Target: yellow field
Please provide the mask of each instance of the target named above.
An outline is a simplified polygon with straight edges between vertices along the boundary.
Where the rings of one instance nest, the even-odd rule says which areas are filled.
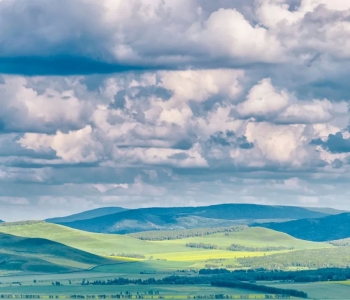
[[[234,251],[216,250],[207,250],[205,251],[200,251],[180,252],[157,254],[153,255],[153,258],[158,259],[165,259],[171,261],[202,261],[210,259],[232,259],[246,257],[253,257],[260,256],[269,255],[277,253],[281,253],[283,251],[275,252],[238,252]]]
[[[104,257],[118,261],[123,262],[129,262],[142,261],[145,259],[135,258],[124,257],[118,256],[104,256]]]

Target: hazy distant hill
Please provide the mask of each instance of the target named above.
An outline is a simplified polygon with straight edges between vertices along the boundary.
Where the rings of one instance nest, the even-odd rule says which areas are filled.
[[[272,206],[248,204],[224,204],[201,207],[147,208],[129,210],[94,218],[69,222],[53,222],[74,228],[92,232],[109,233],[128,233],[155,230],[166,230],[209,227],[213,227],[230,226],[238,224],[248,224],[256,222],[263,222],[277,220],[286,220],[308,218],[314,218],[327,216],[328,214],[311,210],[306,208],[286,206]]]
[[[21,271],[34,272],[49,273],[68,272],[91,268],[91,267],[110,262],[107,259],[49,240],[41,238],[28,238],[20,237],[8,234],[0,233],[0,270],[7,271]]]
[[[257,226],[268,228],[286,233],[297,238],[306,240],[315,241],[327,241],[344,239],[350,237],[350,213],[343,213],[341,214],[328,216],[321,218],[313,218],[309,219],[297,220],[287,222],[279,223],[272,223],[260,224]]]
[[[64,217],[51,218],[46,220],[48,222],[55,223],[72,222],[80,220],[84,220],[98,217],[121,212],[126,210],[126,209],[119,207],[101,207],[103,208],[99,208],[71,215]]]
[[[312,211],[324,213],[328,215],[333,215],[349,212],[349,211],[344,210],[340,210],[332,208],[324,208],[312,207],[308,207],[306,208]]]

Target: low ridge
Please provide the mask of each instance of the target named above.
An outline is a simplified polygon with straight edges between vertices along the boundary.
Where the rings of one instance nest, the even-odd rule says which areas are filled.
[[[72,222],[80,220],[84,220],[92,218],[94,218],[117,213],[127,210],[127,209],[120,207],[102,207],[100,208],[94,209],[75,214],[70,215],[65,217],[50,218],[45,220],[45,221],[53,223],[57,223]]]
[[[327,216],[328,214],[300,207],[284,206],[273,206],[249,204],[222,204],[217,205],[198,207],[175,207],[153,208],[144,208],[129,210],[88,219],[69,222],[52,222],[59,224],[86,231],[101,233],[116,233],[123,234],[153,230],[165,230],[184,229],[206,227],[221,227],[260,222],[283,221],[306,218],[315,218]]]
[[[256,225],[286,233],[297,238],[312,241],[328,241],[344,239],[350,237],[350,213],[345,213],[318,218],[313,218],[298,220],[291,221],[280,223],[276,223],[258,224]]]

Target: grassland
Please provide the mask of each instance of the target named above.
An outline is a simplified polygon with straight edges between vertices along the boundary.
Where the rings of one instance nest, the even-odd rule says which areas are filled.
[[[146,255],[151,255],[161,253],[188,251],[192,250],[181,245],[177,246],[176,245],[156,244],[151,242],[143,241],[125,235],[109,234],[101,234],[82,231],[59,225],[43,222],[36,222],[34,223],[25,224],[17,223],[5,223],[0,225],[0,232],[11,234],[23,237],[33,237],[46,238],[66,245],[75,248],[98,255],[107,256],[115,255],[119,253],[132,253]]]
[[[294,238],[286,234],[272,230],[266,230],[265,228],[256,227],[236,232],[217,233],[199,237],[193,237],[181,239],[159,241],[153,242],[163,245],[185,245],[188,243],[196,243],[213,244],[222,249],[226,249],[233,243],[251,247],[278,247],[280,246],[288,248],[301,249],[314,249],[331,247],[331,245],[324,243],[318,243],[306,241]]]
[[[291,250],[275,251],[231,251],[225,250],[232,244],[237,244],[249,247],[289,247],[295,250],[302,249],[318,249],[335,247],[327,243],[318,243],[299,240],[285,234],[268,229],[258,227],[250,228],[236,232],[223,232],[197,237],[193,237],[173,240],[153,241],[140,240],[126,235],[92,233],[78,230],[59,225],[43,222],[29,222],[25,223],[5,223],[0,225],[0,232],[28,238],[45,238],[64,245],[97,255],[111,258],[117,263],[123,262],[123,268],[138,271],[129,271],[139,273],[148,270],[162,272],[184,269],[211,267],[240,268],[238,260],[243,258],[258,257],[289,252]],[[92,267],[92,265],[80,265],[64,257],[58,258],[47,258],[52,263],[72,267],[81,268]],[[198,243],[215,244],[218,249],[212,250],[186,247],[187,243]],[[142,260],[138,259],[122,257],[120,253],[126,253],[145,256]],[[121,271],[119,265],[105,267],[111,272],[117,273]],[[124,267],[127,262],[133,263],[133,267]]]
[[[306,283],[272,283],[264,282],[264,284],[275,287],[289,289],[294,289],[303,291],[308,294],[309,299],[321,300],[332,299],[342,300],[349,299],[350,291],[350,285],[344,284],[340,284],[336,282],[328,283],[329,282]]]
[[[65,272],[76,271],[84,269],[88,269],[98,265],[109,263],[107,259],[52,241],[46,239],[32,238],[27,238],[1,233],[0,234],[0,270],[5,273],[8,272],[20,271],[39,272],[46,272],[50,273],[55,272]]]
[[[350,268],[350,259],[349,255],[350,251],[350,247],[332,247],[334,248],[312,249],[307,249],[290,252],[280,253],[275,254],[264,257],[253,257],[239,258],[238,260],[240,264],[248,268],[256,268],[279,269],[285,269],[291,266],[313,269],[324,268]]]

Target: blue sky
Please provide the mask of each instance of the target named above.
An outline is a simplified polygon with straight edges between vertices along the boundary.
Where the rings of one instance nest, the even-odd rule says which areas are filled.
[[[117,206],[132,207],[202,205],[231,202],[348,208],[349,190],[350,135],[349,131],[350,5],[349,0],[217,0],[100,0],[0,0],[0,220],[36,219],[64,215],[101,206]]]

